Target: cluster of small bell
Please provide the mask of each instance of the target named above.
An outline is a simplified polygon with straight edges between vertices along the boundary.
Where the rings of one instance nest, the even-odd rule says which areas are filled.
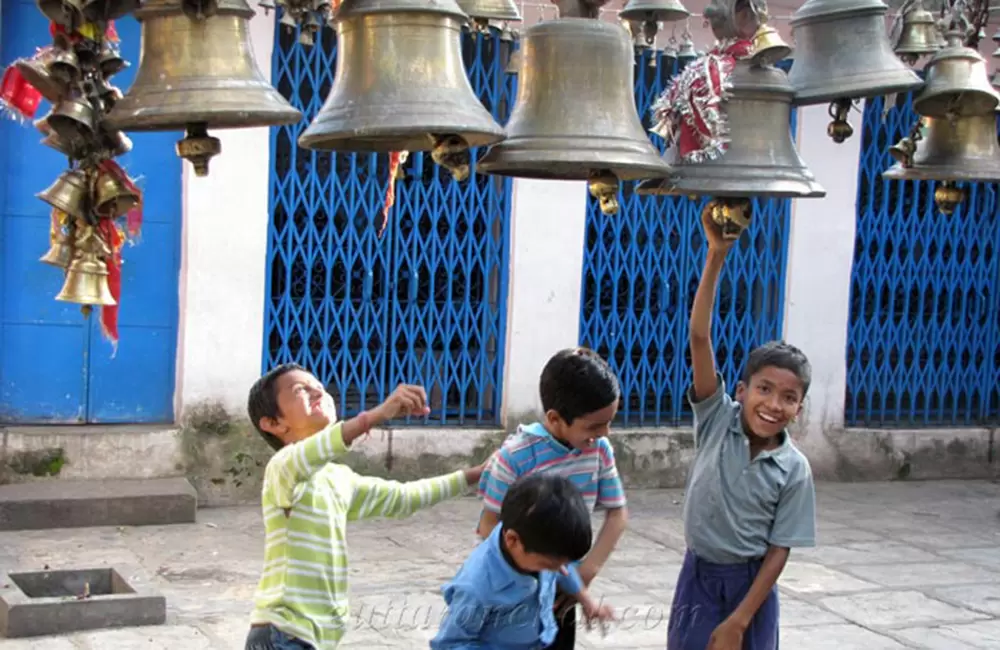
[[[636,34],[641,33],[647,47],[653,47],[661,23],[671,23],[687,19],[690,15],[689,11],[680,0],[629,0],[619,14],[619,18],[629,22],[636,27],[630,27]]]
[[[808,0],[794,14],[791,23],[797,46],[796,57],[788,76],[795,94],[794,105],[801,106],[829,103],[832,121],[828,127],[828,134],[836,143],[842,143],[854,133],[847,119],[853,101],[908,92],[920,86],[922,81],[901,59],[900,44],[894,54],[885,30],[885,17],[888,7],[880,0]],[[931,15],[918,6],[905,15],[903,33],[908,40],[902,44],[904,52],[915,53],[915,35],[923,14]]]
[[[724,150],[713,154],[671,161],[674,170],[667,178],[646,180],[637,186],[637,193],[644,195],[711,197],[704,209],[721,228],[724,236],[735,240],[746,228],[751,220],[752,198],[821,198],[825,192],[801,159],[790,132],[791,109],[794,92],[786,73],[774,65],[791,54],[791,48],[768,23],[765,14],[760,16],[745,56],[734,56],[728,89],[721,102],[720,112],[724,115],[728,137]],[[731,16],[720,14],[712,18],[712,29],[721,46],[729,42],[736,49],[742,37]],[[668,151],[667,156],[674,156],[676,152]]]
[[[192,163],[197,176],[208,176],[209,161],[221,152],[221,140],[208,134],[208,130],[273,126],[295,123],[302,118],[302,113],[293,107],[265,80],[254,59],[249,34],[249,21],[255,13],[245,0],[143,0],[141,7],[134,11],[135,18],[141,23],[141,56],[136,78],[132,86],[107,117],[108,126],[121,131],[185,131],[186,137],[176,144],[176,154]]]
[[[334,6],[330,0],[277,0],[274,4],[263,2],[258,3],[266,15],[272,10],[281,9],[279,22],[284,29],[291,31],[298,29],[298,42],[305,46],[312,46],[315,42],[315,34],[332,21]]]
[[[908,136],[889,149],[897,162],[882,175],[885,179],[899,180],[938,181],[934,201],[943,213],[950,214],[964,199],[965,192],[955,184],[963,181],[1000,182],[1000,146],[997,139],[997,110],[1000,105],[1000,94],[990,83],[985,59],[975,50],[963,44],[968,28],[967,22],[959,20],[951,23],[952,28],[945,36],[945,46],[937,51],[927,64],[924,87],[914,97],[913,108],[921,117]]]
[[[105,116],[123,96],[109,80],[128,66],[117,50],[115,40],[108,37],[110,18],[120,17],[132,9],[128,3],[104,0],[81,3],[74,1],[60,3],[44,1],[38,3],[39,8],[55,25],[52,45],[42,49],[33,57],[16,61],[14,65],[23,78],[52,104],[51,110],[33,124],[44,136],[42,143],[64,154],[70,160],[70,168],[37,196],[52,207],[52,226],[50,230],[50,249],[39,261],[64,269],[65,283],[55,299],[83,305],[86,313],[93,306],[108,306],[117,304],[108,287],[108,261],[112,259],[112,251],[100,231],[101,220],[121,218],[141,202],[141,194],[122,169],[113,160],[131,150],[132,144],[126,134],[107,125]]]

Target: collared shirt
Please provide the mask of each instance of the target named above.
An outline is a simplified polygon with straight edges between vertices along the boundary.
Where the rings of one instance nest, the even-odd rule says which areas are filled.
[[[251,623],[269,623],[283,632],[322,650],[332,650],[338,646],[348,623],[348,563],[346,539],[346,522],[354,520],[381,517],[404,517],[422,508],[459,494],[467,488],[464,472],[460,471],[443,476],[405,483],[357,475],[350,468],[330,462],[336,457],[347,453],[339,422],[310,437],[284,447],[275,454],[266,466],[262,496],[262,506],[265,529],[265,562],[255,596]]]
[[[698,556],[710,562],[729,565],[765,556],[769,545],[785,547],[807,547],[815,545],[815,491],[809,461],[793,444],[786,431],[781,433],[781,442],[777,448],[760,452],[751,461],[749,443],[741,422],[741,405],[728,396],[722,377],[717,376],[718,387],[714,395],[695,403],[691,390],[688,396],[694,411],[696,456],[688,478],[684,507],[685,536],[688,547]]]
[[[515,568],[503,552],[501,534],[502,526],[498,525],[474,550],[453,579],[442,590],[448,609],[442,620],[438,633],[430,643],[431,650],[536,650],[550,645],[555,640],[557,625],[553,610],[557,583],[566,593],[577,594],[583,586],[579,576],[573,567],[567,567],[569,575],[546,571],[531,575]]]
[[[500,512],[502,502],[511,484],[520,477],[539,472],[552,472],[570,479],[580,491],[591,512],[596,508],[613,509],[626,506],[626,497],[615,462],[613,449],[607,438],[599,438],[592,447],[582,450],[569,447],[552,437],[540,423],[520,426],[503,444],[490,460],[479,481],[479,493],[487,510],[496,513]]]

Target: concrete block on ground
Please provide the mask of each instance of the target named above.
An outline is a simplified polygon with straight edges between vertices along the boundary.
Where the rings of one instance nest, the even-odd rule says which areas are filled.
[[[0,531],[49,529],[100,526],[134,526],[191,523],[196,521],[197,493],[187,479],[179,477],[160,479],[69,481],[40,481],[0,486]]]
[[[166,618],[166,598],[147,587],[133,587],[113,568],[0,573],[0,636],[18,638],[65,634],[78,631],[136,626],[162,625]]]

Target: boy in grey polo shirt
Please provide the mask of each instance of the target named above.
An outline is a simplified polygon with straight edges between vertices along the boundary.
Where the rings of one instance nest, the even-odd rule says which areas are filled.
[[[718,278],[733,240],[724,239],[706,209],[701,218],[708,242],[707,258],[690,316],[690,346],[694,380],[688,396],[693,408],[697,454],[688,479],[684,509],[687,551],[675,590],[668,630],[668,650],[776,650],[778,646],[778,594],[776,584],[792,548],[815,545],[815,492],[809,463],[788,437],[786,427],[799,413],[810,382],[811,368],[803,352],[783,342],[770,342],[751,352],[732,399],[715,367],[711,328]]]

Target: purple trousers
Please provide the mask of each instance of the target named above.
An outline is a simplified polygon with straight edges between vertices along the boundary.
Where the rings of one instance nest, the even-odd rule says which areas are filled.
[[[688,549],[676,585],[669,621],[667,650],[706,650],[712,633],[738,606],[748,591],[761,566],[760,559],[745,563],[724,565],[705,562]],[[771,593],[755,615],[744,634],[742,650],[779,650],[779,601],[777,588],[773,587]]]

